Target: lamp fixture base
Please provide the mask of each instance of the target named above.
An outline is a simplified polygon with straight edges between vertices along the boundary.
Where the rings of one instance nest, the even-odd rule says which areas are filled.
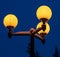
[[[44,24],[49,21],[47,20],[49,19],[44,18],[39,19],[44,23],[42,24]]]
[[[12,32],[14,31],[12,31],[14,27],[12,26],[7,26],[8,30],[9,30],[8,33],[8,37],[11,38],[12,36]]]

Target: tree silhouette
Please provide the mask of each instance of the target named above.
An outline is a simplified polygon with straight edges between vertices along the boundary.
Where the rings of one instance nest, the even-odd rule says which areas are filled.
[[[55,49],[54,57],[59,57],[59,54],[57,46]]]

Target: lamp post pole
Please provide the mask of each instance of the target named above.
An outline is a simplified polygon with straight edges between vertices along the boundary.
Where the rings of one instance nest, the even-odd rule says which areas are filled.
[[[31,57],[34,57],[34,35],[32,33],[31,38],[30,42],[31,40],[30,44],[31,42]]]
[[[33,27],[30,31],[31,35],[29,36],[31,37],[30,40],[31,38],[30,43],[30,57],[35,57],[34,48],[34,32],[33,34],[34,30]]]

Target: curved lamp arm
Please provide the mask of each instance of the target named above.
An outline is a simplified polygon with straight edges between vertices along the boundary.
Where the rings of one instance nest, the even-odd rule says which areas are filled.
[[[14,36],[19,36],[21,35],[26,36],[24,35],[30,36],[30,34],[31,36],[30,31],[26,31],[22,32],[16,32],[11,34]],[[36,33],[35,35],[34,33],[34,37],[36,37],[41,40],[43,40],[43,39],[40,35]]]
[[[9,29],[8,36],[10,38],[13,36],[23,36],[21,35],[25,36],[28,35],[26,36],[31,36],[31,30],[33,35],[34,33],[34,37],[35,37],[43,42],[44,42],[44,40],[37,32],[42,29],[40,28],[37,29],[31,28],[30,31],[25,31],[17,32],[13,32],[12,29],[10,31]]]

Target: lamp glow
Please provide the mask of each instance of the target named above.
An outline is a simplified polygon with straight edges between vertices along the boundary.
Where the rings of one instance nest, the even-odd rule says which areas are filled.
[[[51,10],[48,6],[44,5],[42,6],[41,6],[37,9],[36,14],[37,18],[40,20],[40,19],[45,18],[49,20],[50,19],[52,15],[52,11]]]
[[[9,14],[5,16],[3,22],[3,23],[5,27],[12,26],[14,28],[17,26],[18,22],[18,20],[16,16],[12,14]]]
[[[37,33],[39,34],[44,33],[48,34],[50,30],[50,27],[48,23],[45,23],[46,27],[46,30],[45,31],[41,30]],[[43,23],[44,22],[40,22],[40,24],[39,22],[36,28],[38,28],[42,27]]]

